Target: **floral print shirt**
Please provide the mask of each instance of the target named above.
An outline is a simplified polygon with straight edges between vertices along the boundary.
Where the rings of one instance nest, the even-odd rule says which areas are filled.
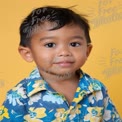
[[[72,102],[70,106],[64,96],[58,93],[51,88],[48,84],[48,83],[43,80],[40,75],[38,69],[35,69],[30,75],[29,77],[23,80],[11,90],[8,92],[7,97],[0,109],[0,122],[122,122],[122,121],[115,108],[107,93],[105,86],[99,81],[90,77],[90,76],[86,74],[81,71],[81,74],[78,86]]]

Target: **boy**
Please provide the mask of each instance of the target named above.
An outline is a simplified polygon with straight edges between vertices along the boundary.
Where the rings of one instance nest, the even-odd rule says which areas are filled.
[[[8,92],[6,100],[1,108],[0,117],[0,122],[120,122],[121,120],[117,112],[106,91],[105,87],[102,83],[86,74],[80,69],[84,64],[88,57],[91,51],[92,47],[91,40],[89,34],[89,24],[85,18],[77,14],[71,10],[66,8],[52,7],[47,6],[47,7],[38,8],[34,10],[25,18],[20,27],[20,35],[21,39],[19,48],[19,52],[24,59],[28,62],[34,61],[38,67],[30,74],[31,75],[23,80],[16,86]]]

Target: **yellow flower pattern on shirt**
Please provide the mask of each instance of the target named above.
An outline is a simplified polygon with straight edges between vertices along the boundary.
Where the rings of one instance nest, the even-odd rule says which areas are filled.
[[[0,122],[4,117],[8,119],[9,119],[8,109],[3,106],[1,106],[0,109]]]

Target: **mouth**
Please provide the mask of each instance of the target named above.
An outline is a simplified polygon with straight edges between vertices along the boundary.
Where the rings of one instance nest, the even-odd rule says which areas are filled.
[[[71,67],[74,62],[68,61],[60,61],[55,63],[53,63],[61,67],[65,67],[63,68],[67,67]]]

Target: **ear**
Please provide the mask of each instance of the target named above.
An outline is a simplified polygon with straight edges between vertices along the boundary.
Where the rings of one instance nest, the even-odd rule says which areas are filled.
[[[28,62],[32,62],[33,60],[33,58],[30,48],[28,47],[19,46],[18,49],[19,52],[23,59]]]
[[[86,51],[87,54],[87,58],[89,56],[93,47],[92,44],[88,44],[87,47],[87,53]]]

